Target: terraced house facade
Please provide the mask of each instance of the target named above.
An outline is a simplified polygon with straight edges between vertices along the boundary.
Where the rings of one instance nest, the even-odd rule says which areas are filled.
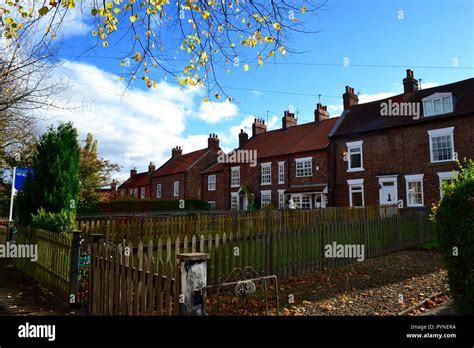
[[[236,158],[240,158],[240,162],[236,163],[229,157],[230,162],[215,164],[202,173],[208,185],[203,194],[204,199],[215,196],[218,201],[217,208],[227,204],[226,209],[247,210],[252,205],[257,208],[275,208],[284,209],[288,207],[288,203],[291,199],[297,208],[325,207],[331,203],[328,199],[329,181],[329,132],[336,123],[337,118],[330,118],[326,107],[318,103],[315,113],[314,122],[298,125],[294,114],[285,110],[280,129],[268,131],[264,120],[255,119],[252,128],[252,134],[250,138],[242,129],[239,135],[239,147],[233,151]],[[217,186],[209,184],[216,180]],[[253,157],[254,161],[244,161]]]
[[[317,104],[312,122],[299,125],[295,115],[288,111],[284,111],[281,128],[269,131],[264,120],[254,119],[251,136],[242,130],[239,135],[239,146],[222,160],[217,136],[211,134],[207,148],[183,155],[180,148],[175,148],[171,159],[153,173],[137,177],[132,181],[143,184],[149,181],[150,198],[167,199],[193,198],[207,200],[213,209],[247,210],[251,207],[285,209],[292,203],[297,208],[307,209],[334,206],[396,205],[412,208],[425,208],[440,200],[442,182],[449,182],[456,173],[457,165],[456,159],[474,158],[474,78],[421,90],[412,70],[408,70],[403,80],[404,92],[398,95],[373,102],[361,104],[353,88],[347,86],[342,96],[344,109],[340,117],[330,117],[325,106]],[[126,182],[124,188],[133,191],[133,183]],[[146,187],[143,194],[148,197]]]
[[[344,111],[330,136],[334,165],[332,177],[335,206],[394,205],[415,208],[429,207],[441,198],[441,183],[450,181],[456,174],[457,166],[456,159],[474,158],[474,78],[421,90],[412,70],[407,70],[407,74],[403,81],[404,93],[385,99],[359,105],[351,87],[346,87]],[[386,114],[386,106],[390,106],[396,116]],[[406,115],[400,115],[404,110]]]

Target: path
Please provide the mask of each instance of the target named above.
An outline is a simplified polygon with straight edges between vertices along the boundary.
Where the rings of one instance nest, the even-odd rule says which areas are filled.
[[[12,265],[5,260],[0,260],[0,315],[8,316],[23,315],[30,315],[34,316],[41,315],[73,315],[77,312],[70,309],[62,302],[50,292],[40,286],[35,282],[15,269]]]

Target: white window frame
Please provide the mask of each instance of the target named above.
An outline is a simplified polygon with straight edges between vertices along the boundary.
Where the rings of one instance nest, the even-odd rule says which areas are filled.
[[[430,162],[433,163],[437,163],[450,162],[454,161],[455,148],[454,147],[454,127],[448,127],[446,128],[436,129],[428,131],[429,138],[430,158]],[[445,160],[439,160],[435,161],[433,157],[433,147],[432,142],[433,138],[441,137],[442,136],[450,136],[451,138],[451,142],[452,154],[451,159]]]
[[[278,184],[284,184],[285,182],[285,165],[284,167],[285,162],[283,161],[279,162],[278,163]]]
[[[347,180],[347,183],[349,187],[349,199],[350,207],[355,207],[353,206],[352,197],[352,193],[356,193],[361,192],[362,194],[362,206],[356,206],[356,208],[359,207],[365,207],[364,179],[350,179],[352,180]],[[355,185],[356,186],[361,186],[361,190],[354,190]]]
[[[159,182],[156,186],[156,196],[157,198],[161,198],[162,196],[162,184],[160,183]]]
[[[215,191],[216,189],[216,176],[215,174],[213,175],[209,175],[208,178],[208,191]]]
[[[271,185],[271,162],[266,162],[268,163],[261,163],[261,183],[260,183],[262,186],[267,185]],[[264,171],[267,171],[269,172],[264,174]]]
[[[130,196],[133,196],[133,188],[130,188],[129,191]]]
[[[347,172],[355,172],[364,171],[363,162],[363,141],[353,141],[355,142],[350,142],[346,143],[347,152],[348,160],[347,159],[348,167]],[[360,151],[360,159],[361,157],[360,167],[352,167],[351,159],[351,155],[350,150],[352,149],[359,149]]]
[[[454,108],[453,98],[452,93],[448,92],[449,93],[433,93],[435,94],[429,96],[422,99],[423,107],[423,116],[426,117],[445,114],[453,112]],[[437,113],[435,112],[434,107],[434,102],[436,101],[439,100],[441,104],[442,111]],[[450,102],[449,108],[445,109],[444,110],[444,106],[443,99],[448,98],[449,98]],[[430,103],[431,105],[432,113],[427,112],[427,107],[426,109],[425,104],[427,104]]]
[[[260,195],[261,206],[259,207],[263,208],[265,204],[270,204],[272,203],[271,196],[271,190],[265,190],[260,192],[261,196]],[[264,203],[263,198],[264,196],[268,196],[268,201]]]
[[[133,190],[133,194],[135,198],[138,198],[138,188],[134,188]]]
[[[278,204],[279,209],[285,209],[285,193],[284,195],[285,190],[278,190],[279,203]]]
[[[178,197],[179,195],[179,181],[174,181],[173,186],[173,195],[174,197]]]
[[[424,207],[424,189],[423,182],[424,174],[416,174],[414,175],[405,175],[406,187],[406,203],[407,207]],[[409,198],[409,183],[413,183],[414,182],[421,182],[421,204],[411,204]]]
[[[232,188],[236,187],[240,187],[240,166],[236,166],[238,167],[231,167],[231,186]],[[237,173],[235,177],[234,176],[235,173]]]
[[[444,197],[443,196],[442,189],[442,182],[446,180],[452,180],[458,176],[459,175],[459,171],[452,171],[450,172],[438,172],[439,182],[440,198]]]
[[[305,157],[303,158],[299,158],[295,159],[295,175],[297,178],[304,177],[311,177],[312,175],[312,162],[313,158],[311,157]],[[306,174],[306,170],[309,168],[305,168],[304,162],[305,163],[308,162],[310,163],[310,175]],[[302,170],[303,171],[303,175],[298,175],[298,170]],[[300,164],[303,163],[303,168],[298,168],[298,164]]]
[[[231,210],[239,210],[239,196],[238,192],[231,192]],[[236,202],[234,204],[233,199],[236,198]],[[236,205],[235,207],[233,206]]]
[[[215,210],[216,208],[216,202],[214,201],[208,201],[208,203],[210,206],[210,210]]]
[[[145,198],[146,191],[145,187],[141,187],[140,194],[140,198],[143,199]]]

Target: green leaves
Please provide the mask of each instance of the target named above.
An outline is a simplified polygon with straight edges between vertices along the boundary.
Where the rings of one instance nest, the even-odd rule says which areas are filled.
[[[40,8],[38,12],[40,16],[44,16],[49,12],[49,8],[45,6],[41,7],[43,8]]]

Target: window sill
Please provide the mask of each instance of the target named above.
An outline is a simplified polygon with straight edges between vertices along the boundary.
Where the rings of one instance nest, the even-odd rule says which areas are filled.
[[[366,170],[363,168],[355,168],[353,169],[347,169],[347,172],[361,172]]]
[[[259,185],[264,186],[268,186],[272,184],[270,183],[262,183]]]
[[[451,159],[450,160],[436,161],[430,161],[430,164],[436,164],[449,163],[453,163],[457,161]]]

